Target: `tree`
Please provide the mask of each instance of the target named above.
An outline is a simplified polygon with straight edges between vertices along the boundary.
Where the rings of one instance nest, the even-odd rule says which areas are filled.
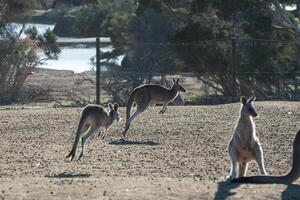
[[[25,80],[35,67],[49,59],[53,58],[57,58],[57,55],[60,51],[57,44],[55,35],[49,30],[42,35],[37,34],[37,30],[34,28],[25,30],[25,25],[23,25],[20,31],[17,31],[17,26],[9,22],[21,22],[23,23],[30,18],[35,1],[11,0],[13,1],[1,1],[1,7],[0,32],[0,86],[1,84],[0,93],[0,103],[9,103],[16,100],[19,91]],[[25,31],[28,36],[25,38],[21,38],[21,34]],[[40,52],[43,52],[44,56],[40,56]]]
[[[126,103],[126,99],[130,91],[135,87],[145,83],[151,83],[154,75],[160,75],[164,81],[165,75],[175,71],[175,52],[172,46],[168,45],[172,32],[174,32],[174,25],[167,14],[162,12],[167,7],[164,1],[139,1],[135,10],[127,19],[126,23],[121,27],[115,24],[115,30],[118,30],[117,34],[112,31],[112,39],[115,49],[110,55],[118,54],[119,55],[126,55],[120,67],[110,68],[111,73],[114,74],[110,79],[109,84],[105,84],[106,86],[121,85],[121,87],[109,87],[109,91],[115,91],[114,94],[118,94],[117,100],[121,103]]]
[[[278,77],[277,72],[282,72],[288,70],[290,73],[295,67],[287,66],[287,63],[293,63],[295,58],[296,47],[287,43],[293,40],[294,36],[287,32],[283,32],[273,27],[274,21],[274,17],[272,14],[273,8],[271,3],[267,1],[247,1],[227,0],[225,1],[193,1],[190,12],[190,19],[182,29],[177,32],[176,37],[177,41],[188,43],[198,43],[194,46],[180,48],[178,51],[186,66],[185,71],[192,70],[199,74],[199,78],[204,82],[214,88],[217,94],[221,94],[225,96],[231,96],[234,94],[241,94],[248,95],[252,93],[254,88],[261,96],[273,86],[277,88],[278,84]],[[238,67],[234,70],[237,76],[235,82],[232,81],[232,72],[231,37],[237,35],[237,49]],[[237,91],[233,91],[233,83],[238,86]],[[271,43],[265,40],[278,41],[278,43]],[[269,72],[266,79],[265,72]]]
[[[195,0],[186,1],[166,0],[138,0],[136,4],[132,1],[128,3],[130,12],[125,13],[116,9],[101,20],[101,34],[111,36],[114,47],[113,51],[109,53],[102,53],[102,59],[106,59],[104,65],[110,65],[109,61],[121,55],[126,55],[121,66],[111,66],[109,69],[113,75],[108,83],[118,83],[123,86],[116,90],[115,94],[123,94],[123,91],[146,82],[150,82],[153,76],[158,74],[163,77],[167,74],[182,71],[196,73],[201,81],[213,88],[215,95],[231,96],[243,94],[247,95],[255,92],[262,96],[270,91],[273,95],[273,88],[281,88],[284,81],[290,79],[290,75],[284,76],[280,75],[280,82],[278,74],[287,70],[289,75],[299,68],[299,64],[295,64],[297,48],[292,42],[298,38],[294,33],[299,33],[298,28],[288,13],[282,12],[281,3],[289,3],[293,1],[268,1],[210,0],[199,1]],[[232,68],[232,40],[235,36],[237,69]],[[283,90],[289,90],[289,85],[287,84]],[[236,91],[232,88],[236,85]],[[267,72],[268,77],[264,78]]]

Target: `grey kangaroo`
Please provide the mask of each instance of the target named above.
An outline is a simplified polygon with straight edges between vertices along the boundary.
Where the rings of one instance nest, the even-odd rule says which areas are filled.
[[[250,183],[269,184],[275,184],[273,183],[280,184],[288,184],[292,183],[297,180],[300,176],[300,128],[297,133],[293,142],[293,157],[292,166],[290,170],[286,175],[280,176],[258,176],[244,177],[236,179],[233,179],[232,182],[241,183]]]
[[[180,84],[178,78],[177,80],[173,79],[173,84],[170,90],[164,87],[158,85],[150,84],[146,84],[138,87],[133,90],[130,94],[126,109],[126,122],[125,129],[122,134],[125,138],[130,125],[134,118],[135,118],[143,112],[150,106],[148,105],[154,105],[160,103],[164,104],[162,109],[161,109],[159,113],[162,114],[166,111],[168,104],[174,100],[180,92],[184,92],[186,91]],[[132,116],[130,116],[131,109],[134,102],[135,102],[136,106],[136,110]]]
[[[108,105],[108,111],[103,107],[101,106],[92,104],[88,105],[82,110],[74,143],[72,149],[68,155],[65,157],[67,158],[71,157],[71,161],[74,159],[79,141],[81,140],[82,144],[82,149],[80,154],[78,158],[79,161],[83,155],[84,149],[84,145],[85,143],[92,134],[98,132],[98,136],[101,134],[100,129],[101,127],[105,128],[104,134],[102,138],[103,138],[103,140],[107,133],[107,130],[110,128],[114,121],[119,121],[118,104],[117,104],[112,105],[110,102]]]
[[[255,126],[253,119],[257,114],[252,104],[255,99],[254,96],[248,99],[242,96],[241,99],[241,103],[242,103],[240,111],[240,115],[235,128],[234,132],[230,141],[228,149],[231,162],[231,170],[230,174],[228,178],[231,180],[237,178],[245,176],[247,170],[248,162],[254,160],[258,165],[260,173],[265,175],[266,173],[264,165],[263,151],[260,144],[259,140],[256,135]],[[238,168],[238,175],[237,172],[237,166]]]

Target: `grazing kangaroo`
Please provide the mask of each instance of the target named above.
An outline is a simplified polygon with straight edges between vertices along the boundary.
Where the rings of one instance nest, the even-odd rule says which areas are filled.
[[[297,180],[300,176],[300,128],[297,133],[293,142],[293,158],[292,167],[289,172],[285,175],[281,176],[258,176],[244,177],[236,179],[233,179],[232,182],[241,183],[251,183],[270,184],[275,184],[273,183],[280,184],[289,184]]]
[[[252,104],[255,99],[254,96],[248,99],[242,96],[241,99],[241,103],[242,103],[240,111],[240,115],[235,128],[234,132],[230,141],[228,149],[231,162],[231,170],[230,174],[228,178],[231,180],[236,178],[245,176],[247,170],[248,162],[253,160],[257,163],[259,168],[260,174],[266,174],[264,163],[263,153],[260,142],[256,135],[255,126],[254,122],[252,118],[258,116]],[[238,175],[237,172],[237,166],[239,166]]]
[[[126,134],[130,126],[130,125],[134,118],[135,118],[143,112],[150,106],[148,105],[154,105],[158,103],[162,103],[163,105],[162,111],[161,109],[159,113],[162,114],[166,111],[168,104],[174,100],[180,92],[184,92],[186,91],[179,83],[179,79],[175,80],[174,78],[173,80],[173,84],[170,90],[164,87],[158,85],[150,84],[146,84],[138,87],[133,90],[130,94],[126,110],[126,122],[125,129],[123,132],[123,136],[126,137]],[[135,101],[136,106],[136,110],[132,116],[130,118],[130,114],[132,106]]]
[[[82,110],[74,143],[72,149],[68,155],[65,157],[67,158],[71,157],[71,162],[75,156],[76,152],[76,149],[81,138],[82,145],[82,149],[80,154],[78,158],[78,160],[83,156],[84,146],[85,143],[92,134],[96,132],[99,132],[98,137],[100,134],[100,128],[103,127],[105,128],[104,134],[102,138],[103,138],[103,140],[106,135],[108,130],[115,120],[118,122],[119,121],[118,104],[113,105],[109,102],[108,107],[109,111],[105,111],[107,110],[101,106],[92,104],[88,105]]]

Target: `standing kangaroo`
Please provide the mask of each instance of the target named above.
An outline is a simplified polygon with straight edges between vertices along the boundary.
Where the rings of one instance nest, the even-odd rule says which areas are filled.
[[[240,111],[240,115],[235,128],[234,132],[230,141],[228,149],[231,162],[231,170],[230,174],[228,178],[231,180],[236,178],[245,176],[246,174],[248,163],[253,160],[257,163],[259,168],[260,174],[266,174],[264,163],[263,153],[260,142],[256,135],[255,126],[254,122],[252,118],[258,116],[252,104],[255,99],[254,96],[248,99],[242,96],[241,99],[241,103],[242,103]],[[239,166],[238,175],[237,174],[237,166]]]
[[[130,94],[126,110],[126,122],[125,129],[122,134],[125,138],[130,125],[134,118],[135,118],[143,112],[150,106],[148,105],[154,105],[158,103],[162,103],[163,105],[162,111],[161,109],[159,113],[162,114],[166,111],[168,104],[174,100],[180,92],[184,92],[186,91],[179,83],[179,79],[175,80],[174,78],[173,80],[173,84],[171,88],[172,89],[168,89],[158,85],[150,84],[146,84],[138,87],[133,90]],[[132,116],[130,118],[130,114],[132,106],[135,101],[136,106],[136,110]]]
[[[102,135],[103,140],[106,135],[108,130],[115,120],[118,122],[119,121],[118,104],[111,105],[113,104],[109,103],[108,106],[109,111],[108,111],[104,108],[101,106],[92,104],[88,105],[82,110],[74,143],[72,149],[68,155],[65,157],[67,158],[71,157],[71,162],[75,156],[77,147],[80,140],[81,138],[82,145],[82,149],[80,154],[78,158],[79,161],[82,156],[83,156],[84,146],[85,143],[88,139],[93,133],[98,132],[98,137],[100,134],[100,128],[104,126],[105,130],[103,137]]]
[[[293,158],[292,167],[289,172],[285,175],[281,176],[258,176],[244,177],[236,179],[233,179],[232,182],[241,183],[251,183],[270,184],[275,184],[273,183],[280,184],[289,184],[297,180],[300,176],[300,128],[297,133],[293,142]]]

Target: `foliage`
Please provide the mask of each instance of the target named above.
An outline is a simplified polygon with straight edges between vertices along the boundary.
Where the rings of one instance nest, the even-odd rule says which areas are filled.
[[[34,1],[28,1],[14,0],[12,1],[7,1],[2,5],[5,12],[1,19],[0,24],[1,24],[0,31],[0,103],[8,103],[15,100],[21,87],[26,79],[32,72],[35,67],[48,59],[56,58],[60,50],[56,42],[56,37],[50,30],[46,31],[43,35],[37,34],[37,30],[33,28],[26,30],[25,25],[24,24],[19,32],[16,25],[7,22],[12,22],[16,20],[24,22],[29,16],[33,8],[31,6]],[[28,37],[25,38],[21,38],[21,34],[25,31]],[[41,53],[45,54],[42,57]]]
[[[293,35],[288,33],[276,30],[272,25],[272,16],[270,13],[271,5],[264,1],[239,1],[229,0],[224,3],[224,1],[193,1],[190,13],[191,17],[185,27],[177,32],[176,37],[176,41],[194,43],[199,43],[195,46],[189,46],[181,48],[178,51],[186,64],[185,71],[193,71],[199,73],[199,78],[204,82],[219,91],[221,95],[230,96],[237,94],[250,95],[253,91],[254,87],[260,90],[258,95],[264,95],[264,90],[267,85],[276,87],[278,86],[278,76],[276,73],[292,69],[286,64],[295,62],[296,49],[295,45],[290,45],[289,41],[292,41]],[[236,50],[237,68],[232,69],[232,50],[231,37],[238,35],[236,42]],[[234,70],[237,76],[235,82],[238,87],[234,92],[232,77],[233,70]],[[262,74],[266,75],[268,71],[268,77],[258,76],[252,74]],[[278,44],[270,42],[264,40],[278,41]],[[250,82],[255,83],[255,87],[253,84],[249,88]],[[295,71],[295,66],[291,68]],[[256,40],[249,39],[253,38]]]
[[[18,21],[20,22],[25,21],[29,19],[32,13],[32,10],[36,4],[35,0],[28,0],[24,1],[20,0],[1,0],[0,3],[0,14],[1,12],[0,19],[0,27],[4,27],[7,23],[14,21]]]
[[[115,0],[100,0],[96,2],[98,3],[84,5],[76,8],[76,10],[73,9],[73,13],[71,13],[75,18],[74,24],[73,24],[76,34],[82,37],[108,36],[118,33],[116,29],[116,23],[120,23],[118,28],[122,26],[128,17],[128,13],[133,13],[134,0],[125,0],[121,1]]]
[[[151,82],[153,75],[159,75],[164,76],[178,71],[193,72],[198,74],[200,80],[214,89],[216,95],[230,96],[235,95],[249,95],[255,92],[260,96],[268,95],[268,91],[276,92],[280,88],[284,90],[290,90],[289,84],[284,85],[278,81],[278,73],[287,72],[287,76],[280,75],[281,79],[287,80],[295,77],[295,71],[299,70],[299,63],[297,59],[298,47],[292,43],[295,36],[290,32],[275,27],[274,18],[275,12],[272,6],[272,1],[250,0],[245,1],[233,0],[205,0],[201,1],[195,0],[189,1],[149,0],[124,1],[128,7],[120,6],[121,2],[99,0],[96,5],[85,5],[77,19],[77,27],[87,34],[99,34],[103,36],[111,36],[114,47],[113,52],[102,54],[102,58],[107,60],[103,63],[108,65],[108,61],[121,55],[126,55],[120,67],[109,67],[114,76],[115,81],[126,79],[131,88],[146,82]],[[279,2],[286,4],[296,3],[299,10],[298,1],[288,0]],[[236,51],[233,57],[233,37],[235,37]],[[290,16],[296,24],[295,15],[290,12]],[[238,65],[233,69],[233,59]],[[91,25],[84,25],[92,21]],[[267,78],[263,77],[268,74]]]

